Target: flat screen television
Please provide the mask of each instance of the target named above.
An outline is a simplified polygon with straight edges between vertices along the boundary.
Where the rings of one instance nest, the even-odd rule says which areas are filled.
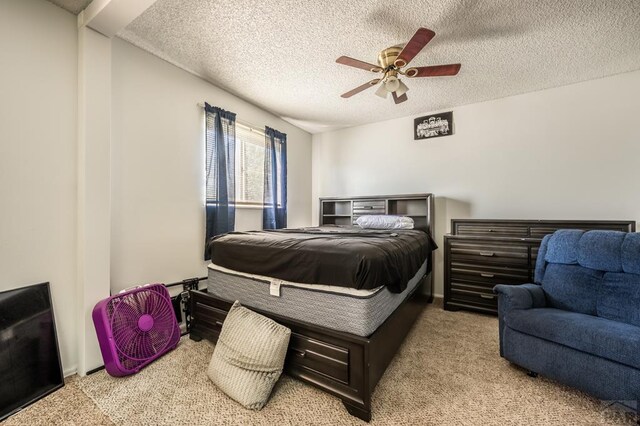
[[[0,292],[0,421],[64,385],[63,377],[51,300],[49,282],[26,287]]]

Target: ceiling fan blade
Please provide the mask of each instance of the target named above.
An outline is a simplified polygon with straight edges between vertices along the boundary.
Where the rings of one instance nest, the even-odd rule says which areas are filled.
[[[424,47],[435,35],[435,32],[425,28],[419,28],[409,42],[404,47],[394,62],[394,65],[400,68],[406,66]]]
[[[374,79],[345,93],[340,96],[343,98],[348,98],[365,90],[377,84],[380,80],[381,79]]]
[[[345,56],[340,56],[336,61],[337,63],[358,68],[373,72],[381,72],[382,68],[377,65],[372,64],[352,58]]]
[[[395,104],[399,104],[403,102],[408,100],[406,93],[400,96],[397,95],[395,91],[392,93]]]
[[[410,68],[405,71],[406,76],[411,78],[420,77],[429,77],[448,76],[452,76],[457,74],[461,68],[461,64],[449,64],[447,65],[441,65],[420,67],[416,67]]]

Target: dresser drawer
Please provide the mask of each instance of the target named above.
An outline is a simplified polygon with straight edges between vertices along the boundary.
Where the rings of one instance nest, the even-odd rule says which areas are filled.
[[[450,301],[465,304],[470,304],[485,307],[497,309],[497,296],[491,290],[483,291],[478,291],[472,287],[462,287],[458,286],[456,287],[452,287],[450,291]]]
[[[537,259],[539,251],[539,246],[532,246],[531,249],[531,264],[534,269]]]
[[[561,229],[567,229],[565,228],[553,226],[532,226],[530,230],[531,237],[534,238],[542,239],[545,235],[549,234],[553,234],[556,230]]]
[[[519,268],[515,267],[510,267],[492,266],[467,263],[451,262],[450,277],[452,281],[461,280],[480,283],[499,284],[504,284],[525,283],[529,281],[529,267],[523,267]]]
[[[195,308],[194,313],[198,327],[203,327],[209,331],[217,337],[220,334],[227,312],[220,309],[218,309],[196,299],[194,304]]]
[[[500,237],[527,237],[529,234],[529,228],[526,226],[509,226],[485,224],[461,224],[456,226],[456,235],[463,235],[491,236]]]
[[[358,201],[353,201],[353,215],[355,216],[359,215],[376,214],[385,214],[386,210],[386,202],[383,200],[362,200]]]
[[[319,341],[297,333],[292,333],[287,356],[287,360],[292,367],[305,369],[310,372],[315,373],[346,384],[349,384],[349,349],[343,348]]]
[[[386,211],[384,207],[383,208],[355,209],[354,207],[353,212],[354,217],[355,216],[364,215],[371,215],[375,214],[377,215],[381,215],[385,214]]]
[[[353,202],[353,208],[356,209],[370,210],[373,209],[385,209],[386,204],[385,200],[361,200]]]
[[[522,244],[505,244],[486,242],[480,242],[460,241],[452,240],[450,244],[450,257],[452,261],[476,264],[505,264],[517,266],[527,267],[529,260],[529,249],[528,245]]]
[[[449,287],[453,289],[454,288],[472,290],[479,292],[491,293],[493,288],[498,284],[485,281],[481,281],[479,280],[475,281],[472,279],[453,279],[450,283]]]
[[[384,208],[385,204],[386,204],[385,200],[375,199],[371,199],[373,200],[357,200],[353,201],[353,205],[354,207],[373,206],[380,206]]]

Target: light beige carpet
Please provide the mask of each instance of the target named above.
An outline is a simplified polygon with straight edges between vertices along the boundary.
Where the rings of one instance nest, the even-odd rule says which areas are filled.
[[[105,426],[114,424],[78,386],[79,377],[73,376],[66,379],[64,387],[9,418],[0,424],[6,426],[28,425],[33,426],[68,425],[81,426],[88,425]]]
[[[373,399],[373,425],[503,425],[508,424],[535,425],[564,425],[635,424],[631,415],[605,407],[602,403],[582,393],[543,378],[532,379],[521,370],[498,356],[497,318],[462,312],[447,312],[430,305],[418,321],[376,389]],[[365,424],[348,414],[339,400],[310,386],[285,376],[280,380],[267,406],[260,412],[248,411],[228,398],[209,381],[205,372],[214,347],[206,341],[196,343],[184,338],[179,347],[138,374],[125,378],[112,378],[103,371],[84,378],[71,380],[65,388],[11,418],[5,425],[64,424],[174,425],[337,425]]]

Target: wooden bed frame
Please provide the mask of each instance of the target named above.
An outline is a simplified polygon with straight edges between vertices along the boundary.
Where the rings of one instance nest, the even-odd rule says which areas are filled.
[[[433,300],[433,272],[423,277],[418,286],[371,336],[365,337],[337,331],[258,310],[256,311],[291,329],[292,333],[284,369],[286,374],[317,387],[340,398],[350,414],[366,421],[371,420],[371,398],[375,387],[426,304]],[[192,320],[190,334],[192,340],[199,341],[204,338],[216,343],[231,303],[217,298],[204,291],[191,290],[191,310]],[[339,200],[385,200],[388,210],[389,200],[425,200],[427,212],[423,215],[427,229],[433,232],[433,194],[417,194],[396,196],[341,198]]]

